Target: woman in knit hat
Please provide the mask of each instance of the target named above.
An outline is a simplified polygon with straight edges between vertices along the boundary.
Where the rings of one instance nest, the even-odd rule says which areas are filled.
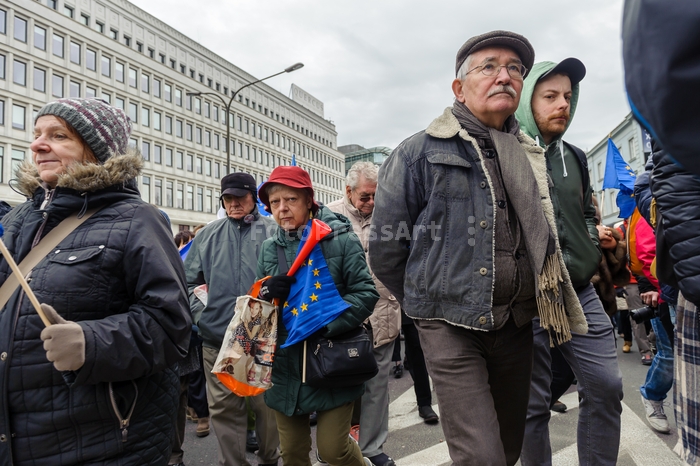
[[[310,218],[316,218],[327,224],[333,232],[319,242],[328,270],[341,298],[350,306],[321,330],[323,337],[333,337],[357,328],[371,313],[379,297],[367,266],[363,249],[348,220],[316,202],[309,174],[298,166],[281,166],[273,170],[268,181],[260,186],[258,196],[281,228],[263,243],[259,258],[257,277],[272,276],[263,284],[261,297],[268,300],[277,299],[284,303],[295,279],[281,272],[288,270],[297,255],[302,233]],[[280,440],[281,454],[285,466],[308,466],[311,443],[309,419],[310,413],[317,411],[317,442],[319,458],[333,466],[362,466],[371,464],[369,459],[363,458],[359,447],[349,435],[354,401],[364,393],[364,383],[352,386],[336,388],[319,388],[302,383],[303,340],[281,349],[290,336],[282,318],[278,320],[278,344],[272,368],[272,387],[265,392],[265,403],[275,411]],[[278,250],[283,251],[287,264],[280,264]],[[281,311],[289,312],[288,306]]]
[[[167,465],[170,452],[172,427],[180,391],[176,364],[187,352],[191,326],[183,267],[170,232],[158,210],[140,199],[136,181],[143,164],[139,152],[127,146],[132,127],[124,112],[98,99],[63,99],[45,105],[36,115],[31,161],[17,169],[18,187],[29,199],[3,218],[4,241],[17,264],[66,218],[89,216],[32,268],[30,285],[52,326],[45,326],[20,287],[15,290],[0,312],[0,465]],[[5,259],[0,260],[0,286],[12,273]]]

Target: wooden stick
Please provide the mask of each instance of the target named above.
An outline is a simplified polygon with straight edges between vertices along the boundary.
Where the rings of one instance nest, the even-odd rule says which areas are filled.
[[[51,325],[51,323],[46,316],[42,309],[38,300],[28,284],[10,253],[7,249],[2,240],[0,240],[0,251],[9,265],[32,304],[45,326],[47,327]]]
[[[306,383],[306,378],[307,358],[307,341],[305,340],[304,339],[303,352],[302,374],[302,383]]]

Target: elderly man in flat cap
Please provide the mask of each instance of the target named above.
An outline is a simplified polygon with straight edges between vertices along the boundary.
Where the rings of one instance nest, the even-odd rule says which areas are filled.
[[[456,79],[451,83],[456,102],[424,130],[401,143],[380,169],[369,247],[370,264],[378,279],[401,301],[406,314],[415,320],[437,396],[451,458],[456,465],[513,465],[518,461],[524,433],[532,364],[533,338],[531,318],[538,316],[554,342],[569,341],[572,332],[586,332],[586,321],[563,262],[548,188],[546,164],[542,148],[521,131],[514,116],[525,78],[534,61],[534,50],[526,37],[507,31],[494,31],[469,39],[457,52]]]

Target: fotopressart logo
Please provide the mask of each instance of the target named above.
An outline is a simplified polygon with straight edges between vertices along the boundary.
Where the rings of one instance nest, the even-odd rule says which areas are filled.
[[[476,241],[475,240],[475,236],[476,230],[474,226],[476,220],[474,216],[469,216],[468,218],[468,222],[471,226],[468,228],[468,232],[469,236],[468,243],[469,246],[475,246]]]

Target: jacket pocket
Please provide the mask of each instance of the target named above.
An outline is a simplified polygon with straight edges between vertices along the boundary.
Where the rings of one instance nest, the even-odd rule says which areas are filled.
[[[54,292],[59,294],[74,293],[84,295],[94,288],[96,279],[100,276],[101,266],[105,247],[101,245],[80,248],[66,249],[56,249],[49,253],[45,276],[45,280],[41,283],[42,291],[49,293]]]
[[[472,165],[470,162],[456,154],[441,152],[427,154],[427,159],[430,164],[432,178],[432,187],[433,195],[449,200],[466,199],[470,197],[470,187],[469,178]]]

